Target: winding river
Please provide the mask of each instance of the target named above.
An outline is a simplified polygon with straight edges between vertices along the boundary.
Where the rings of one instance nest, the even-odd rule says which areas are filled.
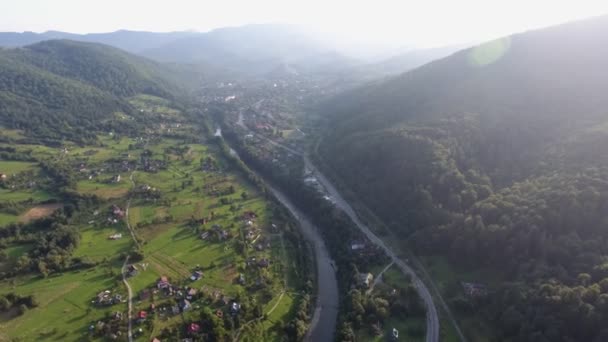
[[[320,234],[318,229],[305,214],[302,213],[284,193],[277,188],[271,185],[270,182],[258,174],[259,177],[265,180],[267,186],[272,192],[277,200],[285,206],[299,222],[299,226],[304,238],[312,244],[315,256],[317,276],[317,292],[315,308],[311,321],[310,327],[305,338],[306,341],[322,342],[327,341],[333,341],[338,311],[339,295],[336,274],[333,262],[328,252],[323,239]],[[230,148],[231,154],[235,157],[240,159],[237,152]],[[215,136],[221,136],[221,129],[217,128]]]

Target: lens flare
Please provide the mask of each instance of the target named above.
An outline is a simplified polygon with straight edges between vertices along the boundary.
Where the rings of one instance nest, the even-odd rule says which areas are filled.
[[[505,55],[510,48],[511,44],[511,39],[508,37],[494,40],[483,44],[473,48],[470,52],[468,58],[470,64],[474,66],[481,67],[489,65],[496,62]]]

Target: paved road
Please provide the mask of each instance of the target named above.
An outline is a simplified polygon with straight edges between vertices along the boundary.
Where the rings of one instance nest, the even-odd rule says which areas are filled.
[[[369,295],[372,292],[374,288],[381,280],[383,275],[390,267],[394,265],[394,263],[392,260],[383,270],[376,275],[372,284],[368,290],[365,293]]]
[[[336,206],[342,209],[368,238],[373,243],[382,249],[392,260],[401,271],[406,275],[410,275],[413,283],[424,303],[426,308],[427,331],[426,338],[426,342],[438,342],[439,338],[439,320],[437,310],[430,291],[413,269],[402,260],[379,238],[372,232],[368,226],[361,221],[354,210],[346,200],[341,196],[339,192],[330,180],[319,170],[316,167],[305,153],[277,142],[265,136],[254,133],[257,136],[276,146],[296,155],[304,157],[305,168],[313,173],[326,190]],[[466,342],[466,339],[455,320],[449,308],[439,293],[431,279],[431,285],[434,289],[439,299],[439,304],[443,307],[454,327],[461,341]],[[237,124],[247,130],[250,129],[244,124],[243,113],[239,112]]]
[[[312,171],[334,201],[335,205],[343,210],[366,236],[373,243],[382,249],[392,260],[399,269],[405,274],[410,276],[414,285],[423,301],[426,308],[426,319],[427,323],[426,342],[438,342],[439,338],[439,321],[437,311],[431,295],[428,289],[411,267],[402,260],[379,238],[373,233],[367,225],[360,220],[356,213],[346,200],[345,200],[331,182],[318,170],[305,154],[304,159],[306,168]]]
[[[128,254],[122,268],[122,278],[123,282],[127,288],[128,292],[128,334],[127,334],[129,342],[133,342],[132,331],[132,298],[133,300],[132,290],[127,280],[126,274],[127,272],[126,270],[129,258]],[[127,227],[133,240],[138,247],[139,243],[135,236],[134,232],[129,222],[129,210],[131,201],[130,197],[126,205],[125,214],[125,218]],[[135,188],[135,183],[133,178],[135,171],[130,174],[129,180]]]
[[[292,148],[279,143],[258,133],[257,136],[262,138],[274,145],[294,154],[302,156],[304,160],[306,169],[310,170],[324,187],[336,206],[342,209],[351,219],[360,230],[366,235],[369,240],[383,250],[403,273],[410,276],[414,285],[423,301],[426,308],[426,315],[427,327],[426,342],[439,342],[439,320],[437,310],[430,292],[426,286],[410,266],[402,260],[379,238],[372,232],[368,226],[361,221],[354,210],[350,205],[341,195],[333,184],[323,173],[319,171],[306,154]],[[238,124],[247,129],[242,120],[242,114],[240,112]]]
[[[128,320],[128,341],[131,342],[133,341],[132,332],[132,290],[127,280],[126,274],[126,270],[129,258],[129,256],[127,256],[123,265],[122,270],[122,279],[127,289],[128,293],[128,312],[127,316]]]
[[[132,228],[129,221],[129,210],[131,202],[131,198],[129,198],[126,205],[125,214],[126,224],[132,238],[135,244],[139,247],[139,241],[138,241]],[[134,189],[135,187],[135,183],[133,179],[133,177],[136,171],[133,171],[130,175],[129,179],[133,186]]]
[[[338,312],[339,296],[337,281],[333,262],[328,252],[324,241],[319,232],[319,229],[312,224],[311,220],[298,209],[284,193],[267,182],[266,186],[271,190],[277,200],[285,206],[299,222],[300,229],[305,239],[312,243],[315,255],[317,278],[317,294],[315,308],[309,329],[305,337],[304,341],[322,342],[334,340],[335,330]],[[239,158],[238,153],[232,150],[235,157]]]

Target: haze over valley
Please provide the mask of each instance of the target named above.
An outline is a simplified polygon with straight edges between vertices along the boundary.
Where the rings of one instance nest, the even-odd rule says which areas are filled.
[[[30,0],[7,5],[0,31],[0,341],[252,341],[599,342],[608,340],[608,249],[608,155],[608,6],[592,1],[569,4],[513,2],[509,4],[466,1],[458,4],[420,3],[405,4],[384,0],[372,5],[338,1],[285,4],[277,1],[201,4],[186,0],[169,4],[56,2],[52,7]]]

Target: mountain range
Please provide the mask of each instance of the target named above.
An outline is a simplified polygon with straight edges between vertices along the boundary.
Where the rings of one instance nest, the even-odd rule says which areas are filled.
[[[459,315],[491,326],[492,335],[482,339],[496,341],[604,341],[608,334],[599,323],[608,318],[608,285],[608,267],[606,253],[608,210],[608,95],[608,17],[599,17],[502,38],[460,51],[398,76],[368,84],[340,95],[323,104],[320,110],[327,119],[324,138],[319,148],[320,154],[341,181],[386,224],[389,229],[419,255],[441,257],[459,271],[458,280],[451,285],[448,299]],[[492,292],[484,299],[471,300],[462,297],[459,281],[488,281]]]
[[[222,73],[226,74],[235,73],[258,76],[270,73],[276,74],[277,70],[288,69],[292,72],[323,72],[348,71],[371,79],[406,71],[455,51],[453,47],[422,50],[409,50],[405,52],[395,48],[393,57],[386,61],[369,60],[361,59],[361,54],[353,51],[365,50],[365,47],[351,48],[345,43],[324,38],[320,35],[310,34],[302,28],[294,25],[272,24],[258,24],[238,27],[219,28],[208,32],[179,32],[161,33],[123,30],[107,33],[77,34],[55,31],[48,31],[43,33],[25,32],[21,33],[11,32],[0,33],[0,46],[9,47],[20,47],[48,40],[64,39],[105,44],[164,63],[176,63],[202,66],[207,72],[215,74]],[[365,53],[373,56],[374,47],[370,46]]]

